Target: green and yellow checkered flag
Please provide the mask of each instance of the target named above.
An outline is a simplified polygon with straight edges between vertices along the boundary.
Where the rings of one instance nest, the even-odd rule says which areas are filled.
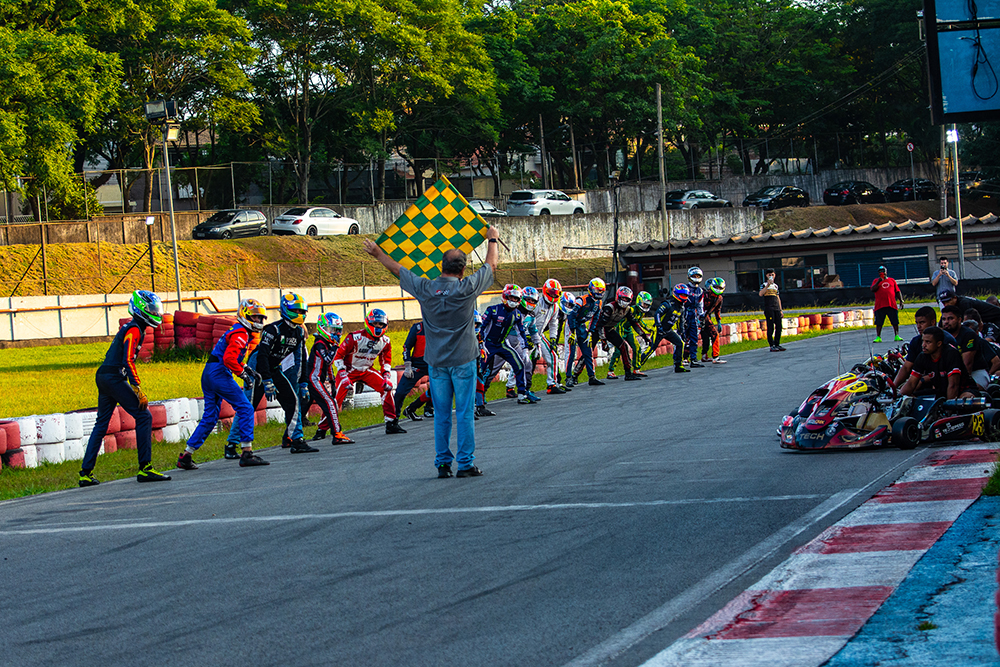
[[[439,180],[382,234],[376,242],[387,254],[406,268],[431,280],[440,275],[440,262],[445,251],[457,247],[467,254],[484,242],[487,224],[469,205],[467,201],[443,175]]]

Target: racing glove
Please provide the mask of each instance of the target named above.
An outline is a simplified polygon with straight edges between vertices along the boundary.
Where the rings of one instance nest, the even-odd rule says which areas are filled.
[[[271,379],[264,380],[264,393],[266,400],[271,401],[276,400],[278,393],[276,387]]]
[[[413,370],[411,361],[405,361],[403,375],[408,378],[413,378]]]
[[[261,376],[257,371],[249,366],[244,366],[244,368],[240,375],[244,382],[244,386],[249,385],[254,385],[261,381]]]
[[[569,345],[576,345],[577,341],[575,333],[574,334],[570,334],[567,341]]]
[[[303,382],[299,384],[299,393],[302,403],[307,404],[310,402],[310,393],[308,383]]]
[[[148,403],[148,398],[142,389],[138,385],[134,385],[130,384],[130,387],[136,395],[138,399],[139,403],[139,409],[143,410],[147,409]]]

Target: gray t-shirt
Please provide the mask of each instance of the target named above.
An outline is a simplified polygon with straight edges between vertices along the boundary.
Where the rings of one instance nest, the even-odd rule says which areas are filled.
[[[942,275],[936,286],[936,293],[938,297],[945,291],[951,291],[955,292],[957,285],[953,285],[948,279],[943,276]],[[954,270],[946,269],[947,273],[954,279],[957,281],[957,274]],[[941,270],[939,269],[934,271],[931,277],[931,282],[941,274]]]
[[[479,295],[492,285],[494,277],[490,265],[484,265],[477,272],[460,280],[456,278],[443,275],[431,280],[414,274],[404,267],[400,271],[400,286],[417,299],[421,306],[425,335],[425,350],[424,357],[428,365],[439,367],[451,367],[463,365],[477,358],[479,353],[473,320],[473,315]]]

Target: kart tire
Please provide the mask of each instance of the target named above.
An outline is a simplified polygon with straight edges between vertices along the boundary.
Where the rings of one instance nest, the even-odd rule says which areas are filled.
[[[892,426],[892,444],[902,450],[909,450],[914,448],[920,443],[920,431],[918,421],[911,417],[902,417],[894,422]]]
[[[991,403],[995,404],[1000,405],[1000,384],[991,384],[987,386],[985,391],[991,402]]]
[[[992,409],[987,409],[984,413],[986,431],[983,438],[984,440],[993,442],[1000,441],[1000,410]]]

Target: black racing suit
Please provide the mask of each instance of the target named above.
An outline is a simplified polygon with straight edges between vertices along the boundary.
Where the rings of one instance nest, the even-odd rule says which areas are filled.
[[[301,430],[299,400],[299,384],[307,382],[306,365],[303,361],[305,354],[305,331],[301,326],[282,320],[266,325],[261,334],[261,341],[255,353],[256,359],[256,369],[262,378],[262,382],[255,383],[254,392],[251,402],[256,407],[264,393],[264,386],[268,380],[272,381],[278,393],[277,398],[285,414],[286,432],[282,439],[286,444],[297,437],[301,437]],[[283,362],[287,366],[287,370],[282,369]]]
[[[674,346],[673,354],[674,365],[677,369],[682,365],[684,357],[684,343],[682,339],[674,329],[675,325],[682,320],[684,313],[683,303],[671,296],[663,301],[654,313],[654,320],[656,327],[656,332],[654,340],[648,348],[647,356],[654,352],[662,340],[666,340]]]
[[[424,359],[425,337],[422,320],[412,325],[405,340],[402,350],[403,362],[409,364],[412,371],[410,378],[404,374],[400,379],[394,394],[394,400],[396,415],[401,415],[402,405],[406,397],[419,381],[429,373],[428,365]],[[416,400],[417,404],[426,406],[432,400],[428,390]]]
[[[620,307],[616,300],[604,305],[595,318],[591,326],[592,345],[596,346],[599,342],[606,341],[610,342],[620,353],[627,377],[632,374],[632,365],[628,346],[617,330],[618,324],[624,322],[644,339],[648,339],[648,336],[642,328],[641,320],[637,318],[630,306]]]
[[[338,344],[316,336],[306,364],[306,371],[312,399],[322,410],[323,416],[318,426],[319,430],[324,431],[333,430],[334,434],[342,432],[335,400],[330,389],[327,388],[327,380],[335,387],[335,380],[331,372],[333,359],[337,350]]]

